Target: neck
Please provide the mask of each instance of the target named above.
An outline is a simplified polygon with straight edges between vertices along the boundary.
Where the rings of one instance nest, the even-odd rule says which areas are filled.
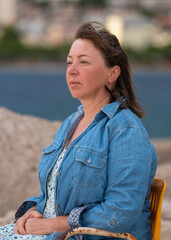
[[[84,119],[89,121],[93,121],[93,120],[95,116],[100,110],[102,108],[106,105],[109,104],[109,96],[106,97],[97,102],[92,103],[92,100],[90,103],[86,101],[85,102],[81,102],[83,106],[84,112]]]

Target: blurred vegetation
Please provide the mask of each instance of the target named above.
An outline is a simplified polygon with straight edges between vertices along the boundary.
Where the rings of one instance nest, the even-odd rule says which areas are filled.
[[[89,5],[93,6],[97,6],[95,7],[99,6],[103,7],[107,5],[106,0],[79,0],[78,3],[79,4],[85,6],[89,6]]]
[[[66,57],[69,51],[71,43],[64,43],[53,47],[31,46],[27,46],[22,43],[20,39],[20,35],[18,31],[12,27],[7,27],[4,31],[3,35],[0,39],[0,61],[9,61],[13,60],[18,61],[22,60],[27,61],[49,61],[53,60],[58,61],[66,61]],[[123,47],[128,55],[129,59],[133,62],[145,64],[159,62],[171,62],[171,44],[161,47],[149,46],[142,50],[138,50],[135,48]]]
[[[171,43],[168,45],[160,47],[154,46],[147,46],[146,48],[138,50],[134,48],[124,47],[124,49],[128,56],[133,62],[142,63],[147,63],[164,62],[170,62],[171,64]]]
[[[134,3],[132,7],[142,15],[143,15],[148,18],[155,18],[157,14],[154,10],[143,6],[137,1],[138,2]]]
[[[32,3],[39,6],[46,7],[49,5],[49,0],[31,0]]]
[[[25,51],[25,49],[23,45],[21,44],[20,40],[20,36],[18,32],[13,28],[11,27],[7,27],[4,31],[4,32],[1,38],[0,39],[0,58],[3,59],[7,59],[13,56],[17,57]]]
[[[156,15],[155,11],[153,11],[149,9],[143,7],[139,7],[137,10],[143,15],[149,18],[155,18],[156,16]]]
[[[4,61],[7,60],[61,60],[61,61],[65,60],[71,45],[70,43],[64,43],[60,45],[52,47],[32,46],[27,46],[22,43],[20,39],[20,35],[18,31],[12,27],[6,27],[4,31],[3,35],[0,39],[0,60]]]

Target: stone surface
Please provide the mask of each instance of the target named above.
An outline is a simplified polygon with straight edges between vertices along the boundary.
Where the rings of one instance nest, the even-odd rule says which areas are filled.
[[[16,209],[23,200],[29,197],[34,196],[39,194],[38,172],[37,169],[40,158],[42,154],[42,149],[50,145],[55,135],[55,134],[61,123],[56,121],[57,122],[51,122],[43,119],[30,116],[23,116],[12,112],[4,108],[0,108],[0,197],[0,216],[4,215],[7,211],[12,209]]]

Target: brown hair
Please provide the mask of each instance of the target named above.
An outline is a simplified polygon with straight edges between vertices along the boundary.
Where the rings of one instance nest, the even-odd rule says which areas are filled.
[[[120,75],[113,86],[113,89],[111,90],[105,85],[106,90],[110,93],[110,103],[117,99],[125,108],[129,108],[141,119],[144,115],[144,110],[137,101],[133,88],[134,84],[133,84],[130,72],[130,67],[127,55],[121,47],[119,42],[116,36],[110,33],[101,23],[95,22],[87,22],[80,26],[75,35],[75,39],[87,39],[93,42],[94,46],[99,49],[102,54],[105,61],[107,67],[119,66],[121,70]],[[126,98],[126,101],[123,101],[123,97]]]

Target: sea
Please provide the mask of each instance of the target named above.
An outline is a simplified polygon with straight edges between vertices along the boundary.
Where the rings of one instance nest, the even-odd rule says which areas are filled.
[[[21,114],[32,115],[47,119],[52,121],[57,120],[63,121],[67,116],[76,111],[80,103],[77,99],[73,99],[68,89],[65,78],[65,69],[51,69],[42,67],[37,69],[25,69],[21,68],[0,67],[0,107],[4,107]],[[135,91],[137,98],[146,111],[146,115],[142,121],[151,138],[171,138],[171,70],[156,70],[143,69],[139,70],[133,69],[133,80],[136,86]]]

